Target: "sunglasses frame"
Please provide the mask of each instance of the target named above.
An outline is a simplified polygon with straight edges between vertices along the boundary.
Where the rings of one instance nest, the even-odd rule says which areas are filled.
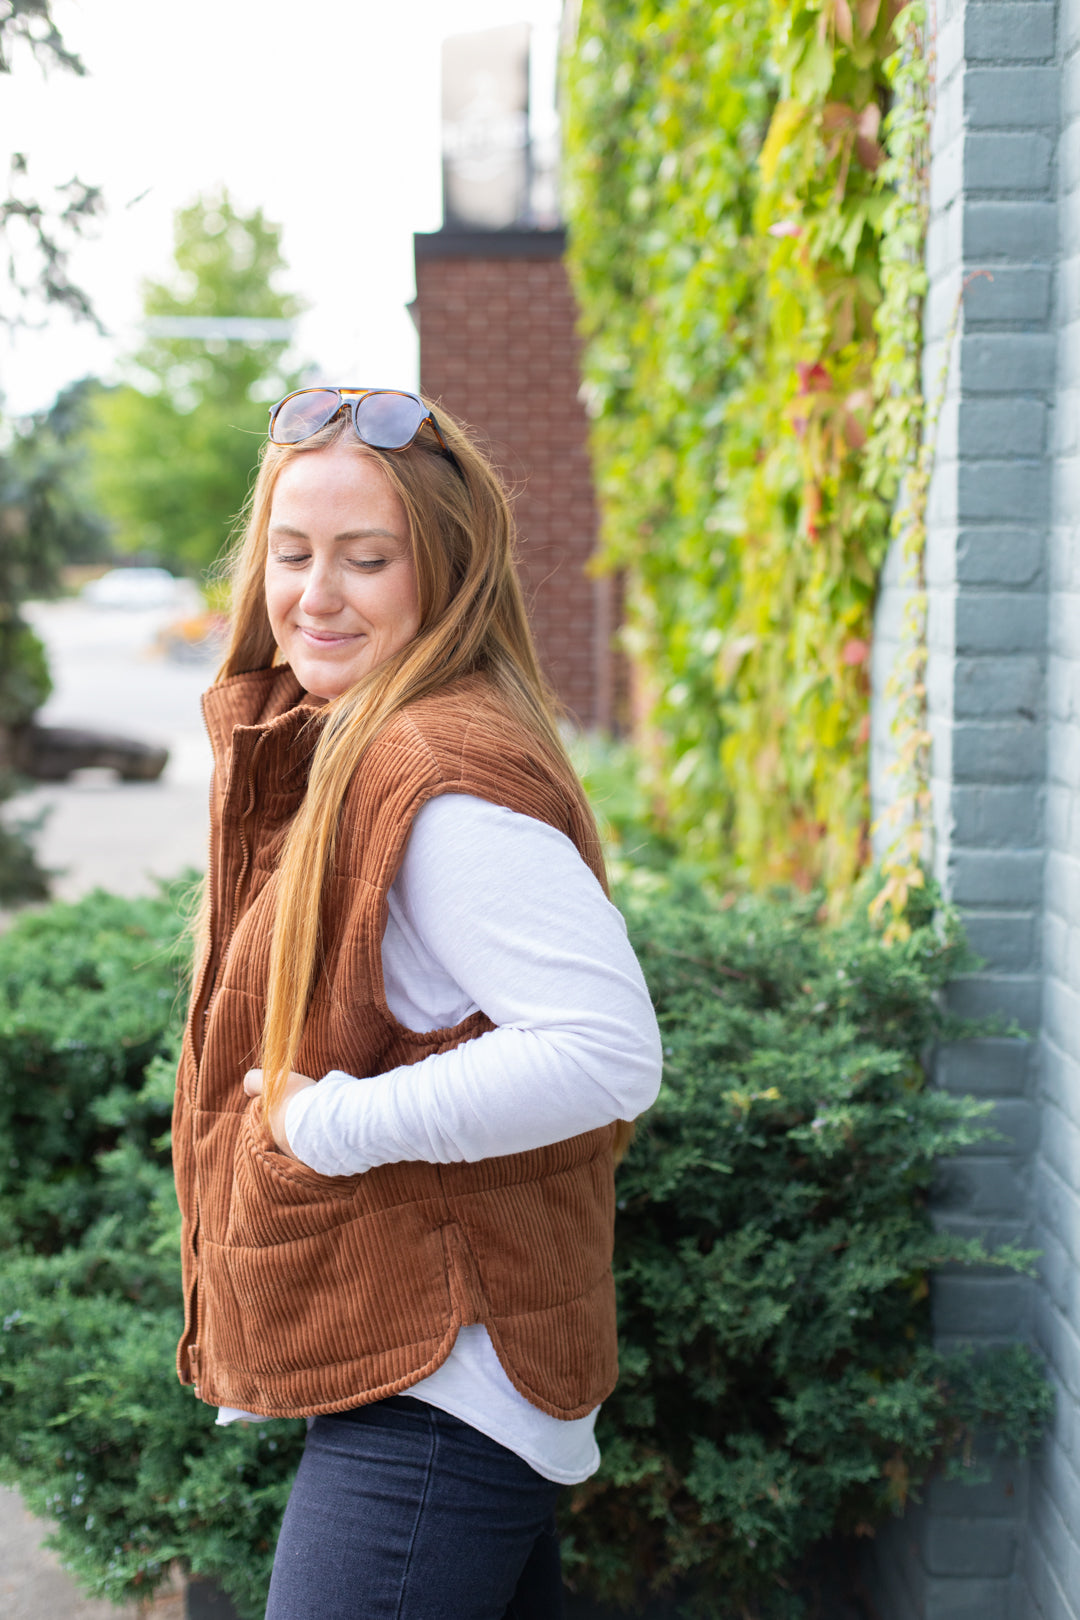
[[[411,447],[425,424],[429,422],[443,452],[460,474],[461,468],[457,458],[445,439],[434,414],[419,396],[409,391],[396,389],[340,387],[325,385],[317,386],[292,391],[270,408],[269,435],[271,443],[282,443],[273,438],[274,425],[281,408],[291,400],[309,393],[336,394],[339,403],[322,424],[305,437],[312,437],[336,417],[343,408],[349,408],[354,432],[359,440],[370,448],[398,453]],[[366,398],[377,394],[389,394],[410,399],[424,412],[415,431],[406,444],[399,446],[372,446],[359,430],[356,413],[358,405]],[[286,443],[302,443],[304,440],[293,440]]]

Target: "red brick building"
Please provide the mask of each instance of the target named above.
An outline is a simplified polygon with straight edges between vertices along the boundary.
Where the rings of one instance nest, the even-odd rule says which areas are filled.
[[[578,396],[579,376],[574,304],[562,258],[565,234],[560,230],[453,230],[415,236],[421,390],[480,432],[513,493],[519,537],[519,561],[541,657],[552,684],[575,719],[585,727],[612,728],[616,706],[612,581],[591,579],[585,568],[596,543],[597,519],[588,453],[586,415]]]

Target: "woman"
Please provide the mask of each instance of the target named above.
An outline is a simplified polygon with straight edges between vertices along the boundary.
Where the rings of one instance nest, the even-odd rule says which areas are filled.
[[[659,1041],[646,990],[618,914],[606,899],[595,825],[562,746],[536,659],[513,566],[511,517],[499,481],[463,431],[401,391],[310,389],[278,403],[236,562],[232,638],[220,677],[203,702],[216,761],[205,930],[178,1081],[173,1143],[183,1228],[186,1319],[178,1372],[226,1421],[251,1416],[308,1417],[309,1436],[279,1540],[267,1614],[273,1620],[550,1620],[562,1611],[553,1510],[559,1485],[584,1480],[599,1464],[592,1425],[616,1378],[611,1252],[614,1148],[659,1086]]]

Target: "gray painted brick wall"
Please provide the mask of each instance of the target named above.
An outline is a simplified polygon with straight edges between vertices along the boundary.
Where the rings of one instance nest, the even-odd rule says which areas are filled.
[[[1048,724],[1053,756],[1060,709],[1080,728],[1080,614],[1061,613],[1061,640],[1077,663],[1066,672],[1048,663],[1048,555],[1057,547],[1059,487],[1069,476],[1080,499],[1080,190],[1077,195],[1074,340],[1059,329],[1058,241],[1064,240],[1058,191],[1062,72],[1070,80],[1069,25],[1056,0],[944,0],[938,15],[938,72],[932,160],[924,376],[929,397],[943,372],[945,335],[963,288],[961,326],[950,363],[928,514],[928,706],[933,746],[934,868],[947,895],[959,905],[985,968],[954,988],[952,1002],[963,1013],[1002,1012],[1036,1034],[1043,1016],[1043,963],[1071,950],[1080,971],[1080,813],[1055,803],[1047,766]],[[998,1463],[988,1484],[969,1489],[936,1481],[923,1504],[880,1537],[875,1551],[874,1596],[884,1620],[1080,1620],[1080,1560],[1071,1564],[1071,1607],[1054,1606],[1044,1594],[1068,1576],[1061,1538],[1080,1518],[1069,1475],[1051,1448],[1032,1478],[1022,1463]],[[935,1083],[993,1100],[1000,1141],[981,1145],[942,1167],[935,1217],[943,1226],[995,1242],[1030,1238],[1043,1163],[1039,1044],[1001,1038],[966,1044],[938,1054]],[[934,1279],[934,1329],[942,1345],[1038,1337],[1049,1348],[1045,1290],[1006,1274],[967,1272]],[[1053,1198],[1057,1292],[1077,1308],[1057,1310],[1058,1356],[1080,1370],[1061,1329],[1070,1320],[1080,1328],[1080,1274],[1074,1285],[1062,1258],[1080,1232],[1080,1105],[1075,1140],[1056,1128]],[[888,802],[889,717],[881,693],[895,653],[902,605],[895,558],[884,576],[875,636],[872,784],[878,809]],[[1076,838],[1047,887],[1077,931],[1050,940],[1043,916],[1047,829],[1074,826]],[[1075,367],[1076,468],[1063,469],[1056,393],[1059,370]],[[1080,1019],[1075,1052],[1061,1053],[1080,1068]],[[1080,777],[1080,748],[1069,748],[1073,771]],[[1072,95],[1080,118],[1080,76]],[[1080,128],[1074,166],[1080,183]]]
[[[1035,1244],[1042,1250],[1040,1285],[1035,1296],[1035,1334],[1059,1387],[1054,1429],[1033,1472],[1026,1554],[1032,1620],[1073,1620],[1080,1612],[1080,1434],[1076,1420],[1080,1398],[1080,793],[1080,479],[1080,0],[1059,0],[1057,24],[1061,51],[1061,127],[1057,153],[1058,261],[1052,320],[1058,349],[1055,408],[1052,425],[1051,523],[1047,553],[1048,600],[1046,702],[1047,744],[1045,798],[1046,875],[1042,922],[1042,947],[1045,978],[1038,1095],[1040,1141],[1034,1167]]]

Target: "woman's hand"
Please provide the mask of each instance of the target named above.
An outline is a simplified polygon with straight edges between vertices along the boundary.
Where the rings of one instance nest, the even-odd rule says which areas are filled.
[[[296,1160],[298,1156],[292,1151],[285,1134],[285,1115],[289,1102],[298,1091],[316,1084],[316,1080],[297,1072],[290,1072],[280,1097],[268,1116],[268,1123],[278,1149],[284,1154]],[[263,1070],[253,1068],[245,1074],[242,1086],[249,1097],[260,1097],[263,1090]]]

